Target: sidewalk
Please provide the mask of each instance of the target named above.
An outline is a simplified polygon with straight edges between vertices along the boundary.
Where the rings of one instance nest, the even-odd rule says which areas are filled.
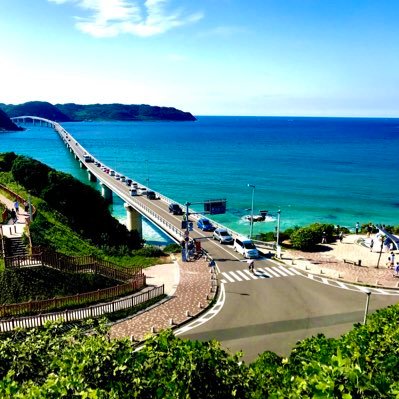
[[[156,266],[143,270],[147,277],[147,283],[155,285],[165,283],[165,292],[169,297],[161,304],[156,305],[131,318],[115,323],[110,330],[110,334],[111,338],[130,337],[135,340],[140,341],[144,339],[146,335],[159,332],[160,330],[170,328],[192,319],[206,308],[215,295],[214,289],[212,289],[212,274],[205,257],[195,261],[187,262],[176,261],[172,264]]]
[[[343,238],[342,243],[338,241],[331,244],[323,244],[324,251],[320,252],[304,252],[293,250],[283,250],[281,261],[287,265],[312,274],[321,275],[325,277],[347,282],[384,288],[399,288],[399,278],[393,276],[393,270],[387,267],[387,263],[390,252],[382,252],[378,268],[376,268],[379,256],[379,245],[375,245],[372,253],[368,247],[361,244],[362,241],[366,239],[366,235],[349,235]],[[398,261],[399,255],[398,250],[394,252]],[[356,265],[360,259],[361,266]],[[375,238],[374,242],[379,242]],[[355,264],[347,262],[354,262]]]

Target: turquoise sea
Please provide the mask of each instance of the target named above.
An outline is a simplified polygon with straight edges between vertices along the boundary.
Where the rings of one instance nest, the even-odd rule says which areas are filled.
[[[352,228],[357,221],[399,225],[399,119],[252,117],[221,117],[199,116],[197,122],[95,122],[63,123],[64,127],[93,155],[105,164],[178,202],[201,202],[208,199],[227,198],[227,214],[215,216],[216,221],[244,234],[249,234],[249,225],[244,216],[250,213],[252,190],[247,184],[255,185],[254,198],[255,215],[261,210],[268,210],[271,216],[268,221],[254,224],[254,233],[276,230],[275,214],[281,208],[281,229],[296,225],[304,225],[314,222],[328,222]],[[87,183],[87,177],[54,131],[49,128],[27,125],[27,131],[1,133],[0,138],[0,152],[12,151],[33,157],[55,168],[70,173]],[[166,238],[148,225],[144,229],[145,238],[153,243],[163,242]],[[122,202],[116,199],[113,206],[114,215],[123,220],[124,211]],[[202,204],[191,207],[201,212]]]

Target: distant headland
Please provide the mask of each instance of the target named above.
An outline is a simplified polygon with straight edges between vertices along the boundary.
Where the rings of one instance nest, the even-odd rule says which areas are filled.
[[[0,103],[0,130],[19,130],[17,129],[9,128],[10,118],[25,115],[29,115],[41,117],[59,122],[80,121],[162,121],[195,121],[196,119],[191,113],[182,111],[172,107],[167,107],[153,106],[142,104],[138,105],[112,104],[96,104],[82,105],[73,103],[63,104],[52,104],[47,102],[37,101],[32,101],[16,105]],[[4,113],[9,116],[4,119]]]

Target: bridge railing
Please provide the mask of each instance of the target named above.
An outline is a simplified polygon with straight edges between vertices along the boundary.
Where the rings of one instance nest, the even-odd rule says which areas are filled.
[[[144,204],[136,200],[135,201],[133,196],[128,202],[133,202],[148,215],[151,215],[150,219],[156,219],[157,224],[161,227],[167,229],[168,233],[179,240],[183,237],[183,234],[179,228],[177,228],[169,222],[164,219]],[[73,136],[62,127],[59,123],[42,118],[36,118],[37,119],[49,123],[60,136],[63,141],[69,145],[68,140],[66,140],[66,136],[76,143],[78,143],[80,149],[93,158],[94,162],[100,162],[102,166],[109,167],[90,154]],[[243,235],[210,218],[205,215],[216,228],[224,228],[234,237],[242,236]],[[156,195],[166,204],[177,203],[185,210],[185,205],[177,202],[156,191]],[[195,221],[204,216],[203,214],[199,214],[194,210],[190,209],[190,219]],[[142,186],[144,185],[135,180],[135,182]],[[27,117],[19,117],[22,118],[34,118],[29,116]],[[114,168],[108,167],[118,173]],[[17,120],[19,118],[13,118]]]

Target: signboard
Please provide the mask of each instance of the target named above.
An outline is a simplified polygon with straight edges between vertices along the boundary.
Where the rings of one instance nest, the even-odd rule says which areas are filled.
[[[215,200],[208,200],[204,202],[204,212],[211,214],[211,215],[216,214],[224,214],[226,211],[226,199],[219,199]]]
[[[187,221],[183,220],[181,223],[181,229],[187,229],[187,226],[189,231],[193,231],[193,222],[191,221]]]

